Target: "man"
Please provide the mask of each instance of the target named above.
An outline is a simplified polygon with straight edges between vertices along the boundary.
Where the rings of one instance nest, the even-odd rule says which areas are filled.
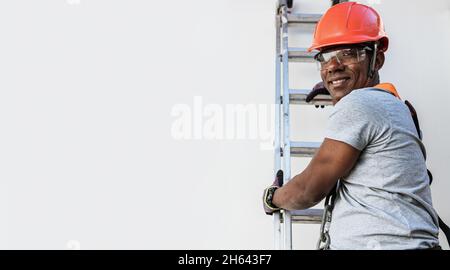
[[[324,15],[316,27],[313,43],[309,50],[319,50],[316,59],[319,63],[323,85],[330,93],[335,106],[329,118],[324,141],[304,171],[291,179],[287,184],[279,188],[276,182],[264,192],[265,211],[269,214],[280,209],[294,210],[310,208],[325,198],[340,181],[336,193],[329,231],[330,241],[329,249],[432,249],[439,248],[438,234],[439,230],[437,214],[433,208],[425,159],[425,149],[420,139],[409,110],[391,83],[379,84],[379,71],[383,66],[385,58],[384,52],[388,49],[388,40],[379,14],[370,7],[352,2],[347,2],[331,7]]]

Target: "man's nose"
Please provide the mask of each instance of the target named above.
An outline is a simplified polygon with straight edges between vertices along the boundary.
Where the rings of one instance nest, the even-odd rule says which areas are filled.
[[[341,63],[340,63],[336,57],[332,57],[332,59],[330,59],[328,64],[327,67],[327,71],[329,74],[337,71],[341,71],[345,69],[345,66]]]

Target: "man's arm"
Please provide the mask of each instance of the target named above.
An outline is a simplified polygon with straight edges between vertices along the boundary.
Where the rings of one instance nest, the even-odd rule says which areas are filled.
[[[326,138],[305,170],[293,178],[284,186],[276,190],[273,200],[273,204],[281,208],[289,210],[305,209],[313,206],[320,202],[331,190],[335,185],[339,178],[347,176],[355,164],[360,154],[359,150],[345,143],[335,140]]]

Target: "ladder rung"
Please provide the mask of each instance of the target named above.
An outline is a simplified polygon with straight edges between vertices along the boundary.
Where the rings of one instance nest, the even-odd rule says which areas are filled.
[[[332,101],[331,96],[327,95],[318,95],[312,100],[308,103],[306,101],[306,97],[311,90],[301,89],[289,89],[290,97],[290,103],[293,104],[314,105],[325,105],[323,106],[333,105]]]
[[[318,22],[322,16],[322,14],[308,14],[299,13],[295,14],[288,14],[287,18],[289,23],[306,24],[314,24]]]
[[[296,157],[312,157],[320,146],[322,144],[319,142],[291,142],[291,156]]]
[[[324,209],[306,209],[304,210],[298,210],[290,211],[291,215],[291,219],[293,223],[315,224],[320,224],[322,220],[323,214]]]
[[[296,48],[290,47],[292,48],[288,48],[288,57],[291,62],[315,62],[314,57],[316,53],[317,52],[308,52],[306,48]]]

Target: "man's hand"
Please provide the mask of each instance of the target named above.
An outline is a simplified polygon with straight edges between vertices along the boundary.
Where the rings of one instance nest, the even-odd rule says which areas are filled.
[[[308,94],[306,98],[306,102],[310,102],[312,100],[318,95],[331,95],[325,87],[323,82],[319,82],[313,87],[312,91]],[[319,105],[316,105],[316,108],[319,108]],[[324,108],[323,104],[321,107]]]
[[[282,186],[283,182],[283,171],[279,170],[274,181],[271,186],[270,186],[264,190],[263,197],[263,204],[264,210],[267,215],[272,215],[274,211],[279,211],[280,209],[272,203],[273,197],[275,192],[278,188]]]

